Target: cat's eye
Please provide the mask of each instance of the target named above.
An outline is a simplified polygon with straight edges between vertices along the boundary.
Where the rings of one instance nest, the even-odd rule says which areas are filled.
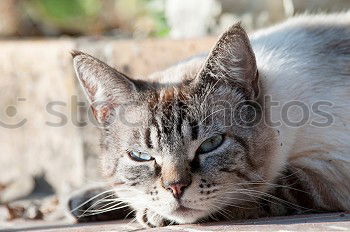
[[[143,152],[137,151],[127,151],[129,156],[132,160],[138,161],[140,162],[153,160],[154,158],[148,154]]]
[[[197,151],[198,154],[202,154],[210,152],[220,147],[224,140],[224,136],[222,135],[216,135],[204,141],[197,150]]]

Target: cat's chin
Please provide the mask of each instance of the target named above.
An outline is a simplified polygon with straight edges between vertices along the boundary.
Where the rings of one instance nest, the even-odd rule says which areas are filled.
[[[198,221],[201,218],[206,217],[208,213],[206,211],[202,210],[194,209],[183,206],[179,206],[167,215],[167,217],[171,220],[173,220],[180,224],[194,223]]]

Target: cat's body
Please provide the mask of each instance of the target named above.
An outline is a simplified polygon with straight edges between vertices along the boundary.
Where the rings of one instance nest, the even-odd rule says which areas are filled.
[[[256,33],[251,41],[257,59],[258,69],[266,78],[262,79],[265,95],[269,95],[282,106],[291,101],[300,101],[308,107],[310,115],[309,120],[294,128],[290,126],[284,126],[280,128],[283,150],[280,155],[283,162],[297,169],[299,177],[304,180],[306,189],[311,192],[316,205],[326,210],[348,210],[350,206],[350,200],[349,196],[350,190],[350,145],[348,141],[350,137],[350,106],[349,102],[350,80],[350,13],[336,15],[302,16],[270,29]],[[272,121],[281,121],[281,107],[275,107],[272,111]],[[301,116],[300,112],[295,112],[291,109],[289,120],[294,121],[300,121]],[[319,110],[327,112],[328,116],[322,115],[314,108],[318,102],[325,107],[319,107]],[[316,123],[321,122],[322,126]]]
[[[161,226],[171,222],[190,223],[211,217],[230,219],[323,211],[350,210],[350,143],[350,127],[350,14],[301,16],[271,28],[256,33],[250,37],[251,48],[244,30],[238,25],[230,28],[220,39],[207,58],[198,57],[150,76],[147,83],[143,81],[133,81],[93,58],[81,53],[74,53],[75,66],[79,78],[91,102],[104,100],[114,107],[129,102],[133,108],[127,112],[127,118],[139,122],[136,126],[118,121],[104,131],[102,140],[104,172],[110,177],[123,182],[123,190],[117,192],[118,196],[137,210],[138,220],[148,226]],[[250,109],[244,108],[237,122],[235,113],[228,113],[219,107],[233,108],[242,101],[253,105]],[[109,112],[110,106],[94,108],[99,121],[105,124],[109,115],[117,115]],[[254,115],[262,120],[252,125],[249,121]]]

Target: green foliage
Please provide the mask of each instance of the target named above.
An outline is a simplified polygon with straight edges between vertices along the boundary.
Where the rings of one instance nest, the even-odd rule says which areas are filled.
[[[148,3],[148,7],[147,8],[149,13],[154,20],[155,25],[155,29],[154,33],[151,34],[154,36],[159,37],[163,37],[167,36],[170,30],[170,29],[166,21],[166,20],[164,12],[164,1],[162,0],[140,0]],[[153,5],[157,4],[158,2],[158,6],[163,6],[161,7],[156,7]]]
[[[135,23],[138,19],[142,20],[145,16],[152,21],[153,27],[150,33],[150,36],[162,37],[167,35],[169,31],[164,14],[164,0],[110,0],[106,1],[98,0],[27,0],[21,2],[23,5],[25,10],[32,19],[49,30],[53,28],[56,31],[65,33],[67,32],[75,34],[88,34],[92,32],[103,32],[104,29],[110,27],[110,25],[104,25],[106,22],[106,12],[109,11],[108,15],[109,19],[121,19],[121,22],[128,22],[131,24]],[[114,11],[114,15],[110,13]]]
[[[33,4],[35,4],[40,11],[45,14],[56,20],[69,20],[74,19],[78,17],[95,16],[98,12],[100,5],[99,1],[93,0],[31,0]]]
[[[129,17],[134,18],[142,18],[146,16],[152,19],[154,25],[153,29],[149,36],[162,37],[167,36],[170,30],[167,24],[164,12],[164,0],[117,0],[119,4],[124,10],[128,12]]]
[[[30,15],[36,20],[48,25],[54,26],[60,29],[73,31],[76,30],[80,32],[83,31],[88,30],[91,23],[95,20],[98,15],[101,8],[101,2],[97,0],[27,0],[25,3],[25,7],[30,10]]]
[[[153,35],[157,37],[164,37],[168,35],[170,31],[170,29],[168,25],[167,24],[166,19],[163,13],[155,13],[153,16],[155,20],[156,26],[155,31]]]

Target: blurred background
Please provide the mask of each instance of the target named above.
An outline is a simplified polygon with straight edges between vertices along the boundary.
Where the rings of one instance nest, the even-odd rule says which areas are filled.
[[[71,192],[84,187],[103,183],[99,169],[98,129],[94,125],[89,112],[89,108],[74,75],[70,53],[73,49],[82,50],[97,57],[132,77],[141,77],[162,69],[189,56],[208,51],[215,41],[217,36],[236,21],[241,21],[244,28],[250,32],[277,23],[295,15],[303,13],[334,12],[347,11],[350,6],[350,1],[346,0],[0,0],[0,168],[0,228],[13,228],[30,223],[57,222],[66,219],[62,209],[66,198]]]
[[[137,38],[158,37],[185,38],[202,36],[220,33],[235,20],[239,19],[248,30],[257,29],[275,23],[293,15],[305,12],[323,12],[342,11],[348,9],[350,2],[345,0],[224,0],[0,0],[0,36],[4,38],[15,37],[30,37],[85,36],[111,36],[117,38]]]

